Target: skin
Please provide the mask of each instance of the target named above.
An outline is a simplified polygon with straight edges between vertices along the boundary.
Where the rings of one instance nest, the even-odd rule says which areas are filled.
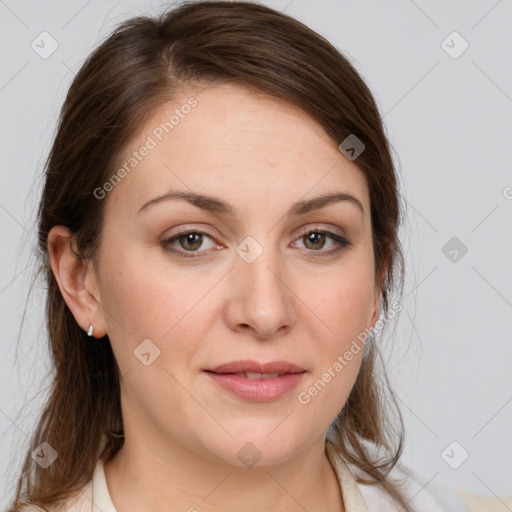
[[[86,331],[92,323],[95,338],[108,334],[122,375],[121,386],[125,444],[118,454],[104,465],[110,494],[118,512],[133,510],[247,511],[344,510],[339,484],[323,448],[327,429],[344,405],[360,369],[363,350],[305,406],[296,399],[299,392],[308,389],[347,350],[360,333],[374,325],[379,314],[381,292],[375,280],[368,185],[360,169],[339,152],[337,145],[314,120],[293,105],[228,84],[200,90],[191,88],[157,111],[129,144],[126,155],[141,147],[154,128],[192,95],[199,104],[102,200],[106,201],[103,237],[95,262],[79,262],[72,253],[68,229],[56,225],[49,235],[51,264],[62,293],[80,326]],[[307,370],[298,388],[271,402],[248,402],[218,387],[202,370],[237,359],[288,360]],[[191,191],[218,197],[234,206],[236,217],[207,212],[182,200],[163,201],[137,213],[143,204],[171,190]],[[351,201],[338,202],[299,216],[285,216],[291,204],[335,191],[350,193],[362,203],[364,214]],[[180,227],[207,234],[195,244],[181,238],[167,245],[186,254],[204,252],[198,257],[181,257],[163,248],[163,241],[177,234]],[[308,243],[303,230],[326,230],[345,237],[352,244],[331,255],[326,254],[338,244],[328,237]],[[252,263],[247,263],[235,250],[250,235],[264,250]],[[147,338],[160,350],[160,355],[146,367],[133,352]],[[255,444],[262,458],[250,469],[237,458],[237,453],[247,442]]]

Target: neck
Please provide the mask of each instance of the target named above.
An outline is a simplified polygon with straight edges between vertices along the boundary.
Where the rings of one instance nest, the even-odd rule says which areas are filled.
[[[127,435],[122,449],[111,459],[105,463],[105,474],[111,498],[118,512],[127,512],[133,510],[181,510],[191,512],[205,512],[216,511],[231,512],[243,510],[249,512],[265,510],[269,512],[288,512],[302,509],[309,512],[324,511],[344,512],[339,482],[326,454],[324,440],[320,439],[309,447],[280,464],[264,465],[257,464],[251,467],[234,466],[216,458],[205,456],[180,444],[173,444],[165,450],[150,440],[133,442],[132,436]]]

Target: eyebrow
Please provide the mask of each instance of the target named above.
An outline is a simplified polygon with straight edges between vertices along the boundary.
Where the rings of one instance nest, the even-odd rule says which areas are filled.
[[[145,203],[138,211],[137,216],[151,206],[170,200],[184,200],[192,205],[212,213],[236,216],[236,212],[233,206],[226,202],[218,198],[192,192],[178,191],[170,191]],[[287,211],[287,216],[297,216],[306,214],[310,212],[338,202],[347,202],[356,206],[364,216],[364,208],[360,200],[351,194],[343,192],[336,192],[311,199],[298,201]]]

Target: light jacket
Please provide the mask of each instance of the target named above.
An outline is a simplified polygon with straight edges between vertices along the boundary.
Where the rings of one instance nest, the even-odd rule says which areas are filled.
[[[385,491],[378,485],[362,484],[357,482],[355,477],[358,473],[357,468],[348,465],[339,455],[331,441],[327,440],[325,446],[327,455],[336,473],[340,486],[346,512],[401,512],[401,507],[392,501]],[[396,466],[390,473],[393,478],[404,482],[404,491],[411,507],[418,512],[471,512],[455,492],[432,481],[422,482],[403,466]],[[110,497],[103,467],[103,461],[99,458],[92,479],[85,485],[81,489],[74,498],[58,507],[48,508],[49,512],[117,512]],[[22,512],[45,512],[39,508],[32,505],[24,508]]]

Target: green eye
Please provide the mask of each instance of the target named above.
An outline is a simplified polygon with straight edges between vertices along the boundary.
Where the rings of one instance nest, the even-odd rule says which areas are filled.
[[[162,247],[166,250],[174,253],[183,258],[200,257],[210,250],[208,249],[199,250],[206,238],[212,240],[212,246],[216,246],[212,237],[206,233],[200,231],[190,230],[178,234],[161,242]],[[310,230],[302,234],[299,240],[304,240],[305,248],[310,250],[317,257],[333,255],[351,245],[345,238],[329,231],[315,230]],[[334,248],[326,250],[322,250],[328,240],[332,241]],[[175,244],[180,244],[177,248]]]
[[[351,245],[345,238],[331,232],[318,230],[310,230],[303,234],[301,238],[304,242],[307,249],[311,249],[311,251],[321,253],[317,256],[327,255],[331,255]],[[324,251],[320,250],[325,246],[326,240],[331,239],[334,243],[334,248]]]

